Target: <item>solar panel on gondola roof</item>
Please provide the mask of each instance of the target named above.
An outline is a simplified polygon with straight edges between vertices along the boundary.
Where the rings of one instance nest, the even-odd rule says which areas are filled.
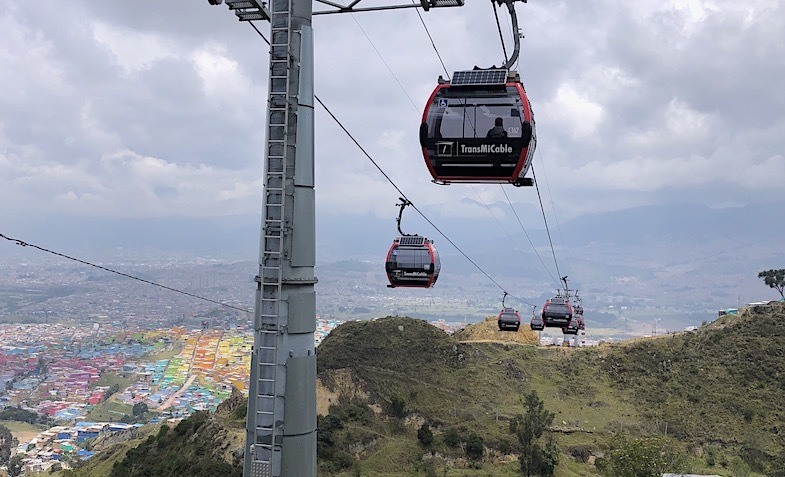
[[[491,85],[505,85],[508,74],[508,70],[504,69],[491,69],[489,70],[479,70],[457,71],[453,75],[450,84],[454,86]]]
[[[416,236],[404,236],[400,237],[400,245],[407,245],[422,246],[425,242],[426,238],[425,237],[414,235]]]

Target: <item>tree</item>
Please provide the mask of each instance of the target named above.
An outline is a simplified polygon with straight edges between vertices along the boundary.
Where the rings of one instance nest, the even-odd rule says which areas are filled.
[[[141,418],[144,414],[148,412],[148,407],[146,403],[140,402],[139,403],[135,403],[133,406],[132,411],[133,416],[137,418]]]
[[[433,432],[432,432],[428,423],[423,423],[417,433],[419,443],[425,448],[430,448],[434,440]]]
[[[660,477],[665,469],[666,460],[661,451],[661,446],[655,439],[629,439],[622,436],[617,436],[611,441],[607,455],[597,462],[598,467],[603,475],[609,477]]]
[[[524,403],[526,410],[525,414],[517,416],[510,421],[510,432],[516,435],[521,446],[520,465],[522,475],[529,477],[536,475],[549,477],[553,475],[557,461],[558,451],[552,439],[550,439],[546,451],[543,451],[538,442],[542,435],[552,423],[554,418],[554,413],[545,410],[543,401],[539,398],[534,390],[525,397]]]
[[[763,278],[766,285],[777,290],[780,294],[783,299],[785,299],[785,269],[779,269],[775,270],[773,269],[771,270],[763,271],[758,274],[758,278]]]
[[[4,465],[10,460],[12,443],[14,439],[10,431],[7,427],[0,425],[0,466]]]
[[[769,471],[766,475],[770,477],[785,477],[785,452],[782,452],[773,462]]]
[[[459,446],[462,440],[460,435],[456,429],[451,427],[445,431],[443,436],[443,440],[448,447],[455,448]]]
[[[105,393],[102,399],[104,401],[108,400],[112,395],[120,391],[120,387],[119,384],[115,383],[114,385],[113,383]]]
[[[404,399],[396,395],[392,397],[389,408],[389,412],[391,416],[399,418],[404,418],[408,413]]]
[[[18,454],[11,457],[7,465],[7,472],[10,477],[17,477],[21,475],[23,468],[23,463],[21,455]]]
[[[465,451],[468,458],[473,461],[477,461],[481,460],[484,454],[484,442],[482,438],[477,434],[472,432],[467,439]]]

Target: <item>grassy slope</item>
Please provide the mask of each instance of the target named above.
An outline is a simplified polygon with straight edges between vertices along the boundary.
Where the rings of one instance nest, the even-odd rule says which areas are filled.
[[[351,322],[338,327],[319,347],[318,371],[321,382],[329,387],[336,370],[350,370],[355,386],[381,409],[388,410],[394,398],[404,400],[411,422],[407,427],[380,416],[364,424],[349,421],[341,432],[341,444],[351,443],[352,437],[365,443],[365,449],[345,447],[353,453],[359,453],[361,476],[406,476],[422,474],[423,451],[417,443],[416,429],[423,418],[432,423],[436,438],[435,453],[452,460],[450,466],[437,465],[437,476],[516,476],[517,463],[497,450],[516,445],[508,430],[508,419],[523,411],[521,397],[534,389],[555,415],[554,430],[563,454],[555,477],[585,477],[598,475],[595,468],[568,456],[570,450],[583,445],[598,451],[613,433],[640,435],[663,434],[667,421],[669,435],[690,454],[690,470],[729,476],[737,455],[757,451],[773,455],[783,450],[781,438],[785,401],[774,397],[785,395],[785,332],[777,327],[785,317],[782,309],[772,314],[725,318],[696,332],[595,348],[548,348],[502,343],[463,343],[420,320],[394,317],[367,322]],[[486,458],[480,469],[468,469],[459,449],[448,449],[442,440],[444,430],[456,427],[464,436],[472,431],[482,436],[487,447],[496,451],[492,459]],[[116,448],[103,464],[94,458],[79,476],[97,477],[125,456],[128,446]],[[242,445],[242,419],[224,413],[219,422],[237,436],[233,445]],[[700,452],[714,446],[729,463],[728,468],[707,466]],[[353,468],[333,475],[355,475]]]
[[[782,440],[776,436],[785,434],[785,366],[785,331],[782,327],[785,311],[781,306],[775,313],[728,318],[722,323],[702,329],[695,333],[685,333],[665,339],[646,341],[623,347],[597,364],[622,388],[632,392],[640,402],[650,420],[668,423],[669,432],[681,439],[695,443],[713,442],[734,446],[754,446],[772,453],[782,449]]]
[[[0,424],[10,430],[13,436],[21,441],[25,441],[30,439],[48,428],[47,426],[38,424],[30,424],[26,422],[1,420]]]
[[[523,411],[520,398],[533,388],[556,416],[557,439],[563,450],[584,445],[598,450],[612,433],[622,432],[634,435],[663,434],[667,423],[669,436],[675,436],[685,449],[699,452],[711,445],[731,456],[746,449],[758,449],[772,455],[783,450],[779,438],[785,400],[772,398],[785,392],[785,331],[776,327],[785,317],[780,314],[730,319],[724,327],[708,326],[699,331],[601,348],[566,349],[489,343],[462,343],[419,320],[394,317],[368,322],[350,322],[338,328],[319,346],[318,371],[323,382],[329,386],[332,370],[351,368],[357,385],[368,394],[371,401],[385,408],[395,395],[405,401],[407,410],[434,423],[436,433],[451,426],[475,430],[491,448],[515,442],[507,431],[508,419]],[[408,437],[389,433],[363,454],[363,475],[405,475],[413,469],[400,466],[402,451],[412,463],[421,453],[414,432]],[[594,468],[564,456],[556,474],[560,476],[596,475]],[[696,469],[703,467],[702,458],[694,457],[690,466]],[[496,475],[505,475],[503,469],[486,465]],[[723,474],[725,470],[712,467],[710,472]]]
[[[82,466],[69,472],[59,472],[52,475],[61,477],[108,477],[116,463],[128,463],[127,455],[132,449],[139,448],[131,460],[140,471],[135,475],[151,475],[148,470],[159,462],[168,462],[187,455],[186,461],[192,461],[194,468],[185,468],[170,474],[154,474],[158,477],[183,477],[189,475],[203,475],[205,462],[223,462],[236,465],[232,458],[232,451],[244,445],[244,416],[237,415],[237,408],[245,403],[245,399],[236,395],[229,400],[223,402],[217,412],[210,415],[207,419],[178,435],[177,426],[170,426],[169,439],[163,440],[158,438],[161,425],[141,427],[138,438],[112,445],[98,453]]]

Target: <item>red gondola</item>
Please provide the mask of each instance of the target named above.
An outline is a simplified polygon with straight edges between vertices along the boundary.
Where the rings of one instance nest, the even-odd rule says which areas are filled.
[[[566,327],[562,328],[563,334],[566,335],[576,335],[578,334],[579,326],[577,320],[573,318]]]
[[[402,235],[394,240],[387,254],[385,268],[389,282],[388,287],[409,287],[428,288],[434,286],[440,271],[440,261],[439,256],[432,242],[425,237],[414,235]]]
[[[531,106],[517,72],[501,69],[456,71],[451,81],[440,79],[425,108],[420,129],[420,140],[426,164],[435,182],[445,184],[454,183],[509,183],[520,186],[533,184],[531,179],[524,177],[531,164],[536,145],[535,123]]]
[[[505,299],[508,294],[505,290],[503,297],[502,304],[502,309],[497,318],[497,323],[499,331],[511,331],[518,332],[521,322],[521,317],[518,311],[513,308],[507,307],[505,305]]]
[[[554,327],[563,328],[569,325],[573,317],[573,311],[570,302],[563,296],[558,295],[548,300],[547,300],[542,310],[542,316],[545,327]]]
[[[503,308],[498,315],[497,320],[499,331],[512,331],[517,332],[519,329],[521,321],[521,317],[517,310],[510,308]]]
[[[423,236],[406,234],[401,231],[400,224],[404,208],[412,203],[401,197],[400,209],[397,221],[400,236],[396,238],[388,251],[385,262],[385,269],[389,282],[389,288],[404,287],[429,288],[434,286],[441,268],[439,255],[432,241]]]
[[[530,326],[531,330],[536,331],[540,331],[544,330],[545,326],[544,321],[541,316],[536,315],[538,314],[533,314],[530,321]]]

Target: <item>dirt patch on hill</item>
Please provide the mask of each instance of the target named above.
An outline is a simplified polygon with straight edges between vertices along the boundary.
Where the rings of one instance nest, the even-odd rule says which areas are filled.
[[[454,338],[462,342],[472,341],[477,342],[489,342],[512,343],[531,345],[536,345],[538,342],[537,334],[529,329],[528,322],[524,320],[518,332],[504,331],[498,331],[497,316],[489,316],[482,322],[471,324],[454,334]]]
[[[329,407],[334,404],[338,403],[341,398],[354,399],[352,398],[368,399],[368,394],[363,391],[353,377],[351,370],[345,369],[341,369],[327,372],[317,378],[317,415],[325,415],[329,414]],[[375,408],[373,409],[378,412],[380,410]]]

